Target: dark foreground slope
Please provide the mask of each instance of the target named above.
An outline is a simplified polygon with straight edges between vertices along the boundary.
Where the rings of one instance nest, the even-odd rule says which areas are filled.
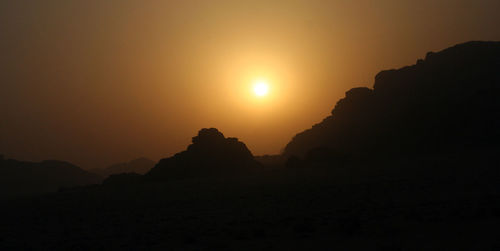
[[[443,154],[460,152],[483,151],[497,152],[500,144],[500,62],[500,42],[470,42],[455,46],[437,53],[428,53],[424,60],[417,60],[417,64],[396,70],[383,71],[376,75],[373,88],[355,88],[348,91],[345,97],[337,103],[330,116],[311,128],[296,135],[283,151],[286,156],[306,156],[309,151],[316,148],[327,148],[339,154],[389,158],[402,155]]]
[[[101,182],[102,178],[95,174],[87,172],[82,169],[67,162],[52,160],[48,160],[40,162],[28,162],[2,158],[0,161],[0,197],[37,194],[43,193],[56,192],[59,188],[80,186],[84,185],[97,184]]]
[[[285,169],[228,177],[193,178],[166,182],[146,182],[120,186],[98,186],[80,190],[67,191],[41,197],[0,201],[0,249],[49,250],[420,250],[495,250],[500,248],[497,229],[500,222],[500,192],[498,188],[498,179],[474,173],[474,178],[469,178],[470,172],[458,172],[452,168],[437,168],[451,166],[447,161],[410,161],[378,164],[361,163],[342,169]],[[426,166],[441,170],[432,174],[420,172]],[[402,171],[387,167],[398,166]]]

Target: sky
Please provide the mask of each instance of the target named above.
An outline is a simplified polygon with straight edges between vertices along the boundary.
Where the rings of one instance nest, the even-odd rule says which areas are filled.
[[[56,0],[0,1],[0,153],[9,158],[36,161],[47,159],[67,160],[84,168],[100,167],[145,156],[156,161],[184,150],[200,128],[216,127],[227,136],[236,137],[243,141],[255,155],[279,153],[293,136],[328,116],[335,104],[349,88],[373,85],[375,74],[382,70],[410,65],[430,51],[436,51],[471,40],[500,40],[500,1],[496,0],[356,0],[289,0],[285,1],[187,0],[172,1],[92,0],[78,1]],[[252,91],[252,84],[260,80],[269,83],[269,95],[257,98]]]

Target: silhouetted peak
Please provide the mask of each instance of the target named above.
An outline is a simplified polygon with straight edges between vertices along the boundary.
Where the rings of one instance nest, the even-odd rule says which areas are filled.
[[[198,133],[198,135],[192,138],[192,143],[195,144],[210,144],[216,142],[221,142],[225,140],[225,138],[223,134],[215,128],[202,128]]]
[[[199,131],[197,136],[192,138],[192,144],[188,146],[187,154],[195,156],[199,156],[196,158],[214,159],[212,158],[232,159],[234,158],[239,159],[244,158],[249,159],[254,158],[244,143],[240,142],[237,138],[231,137],[225,138],[223,134],[215,128],[204,128]]]
[[[254,166],[258,164],[254,159],[252,154],[244,143],[233,137],[226,138],[223,134],[215,128],[204,128],[199,131],[197,136],[192,138],[192,142],[185,151],[176,154],[169,158],[162,159],[148,174],[149,177],[160,179],[166,179],[174,177],[193,177],[216,173],[226,172],[232,170],[237,170],[249,166]]]

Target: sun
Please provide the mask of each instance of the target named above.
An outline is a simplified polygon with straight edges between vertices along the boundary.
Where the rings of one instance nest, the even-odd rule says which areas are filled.
[[[259,97],[263,97],[267,95],[269,92],[269,86],[267,82],[265,81],[256,81],[254,84],[253,88],[255,95]]]

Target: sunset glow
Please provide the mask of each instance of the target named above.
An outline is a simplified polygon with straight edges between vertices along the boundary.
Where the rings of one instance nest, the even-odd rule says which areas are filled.
[[[76,0],[0,0],[0,250],[103,250],[119,248],[137,250],[275,249],[280,250],[364,250],[369,249],[422,250],[433,249],[500,250],[496,227],[500,221],[500,174],[498,170],[500,137],[500,0],[354,0],[150,0]]]
[[[265,81],[258,81],[254,84],[254,88],[253,88],[255,95],[259,97],[263,97],[267,95],[269,92],[269,86],[267,82]]]
[[[2,84],[0,95],[0,153],[11,158],[30,160],[63,159],[84,167],[100,167],[142,156],[157,160],[184,150],[187,140],[201,128],[212,126],[241,139],[255,155],[278,154],[297,133],[324,119],[348,90],[354,87],[373,87],[375,76],[379,71],[413,64],[429,51],[438,51],[469,40],[500,40],[500,29],[488,28],[498,26],[500,1],[490,0],[464,1],[455,0],[425,1],[396,0],[378,1],[326,1],[322,0],[270,1],[249,0],[135,1],[71,1],[0,1],[0,35],[0,76]]]

